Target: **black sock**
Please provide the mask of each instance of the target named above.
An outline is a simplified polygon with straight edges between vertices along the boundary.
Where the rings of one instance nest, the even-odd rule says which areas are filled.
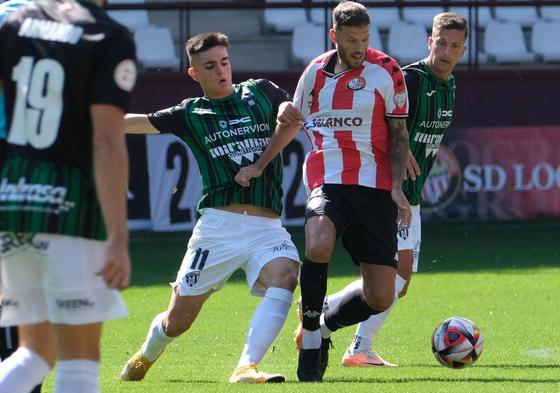
[[[307,330],[318,330],[320,325],[319,321],[327,288],[327,279],[328,263],[318,263],[311,261],[306,258],[303,263],[300,276],[300,286],[302,298],[303,328]]]
[[[0,327],[0,359],[3,360],[10,356],[14,352],[18,349],[18,334],[16,326],[11,326],[9,327]]]
[[[333,332],[341,328],[359,323],[369,318],[370,316],[378,313],[378,311],[372,310],[368,305],[363,297],[361,288],[356,288],[355,290],[345,295],[337,306],[329,310],[325,313],[324,320],[326,327]]]

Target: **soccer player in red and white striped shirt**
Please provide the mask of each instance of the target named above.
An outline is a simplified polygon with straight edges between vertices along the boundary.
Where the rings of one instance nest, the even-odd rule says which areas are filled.
[[[401,188],[408,148],[406,121],[408,110],[407,90],[403,75],[397,62],[383,53],[368,47],[370,20],[365,6],[348,0],[339,4],[333,11],[333,28],[330,32],[330,37],[336,48],[314,59],[305,69],[299,81],[293,103],[283,107],[279,116],[279,127],[267,150],[253,166],[243,168],[236,178],[242,184],[247,184],[251,177],[258,176],[264,167],[296,134],[289,126],[295,118],[301,121],[312,145],[312,151],[307,155],[304,166],[304,182],[310,193],[307,203],[305,229],[306,243],[305,258],[300,278],[302,296],[303,334],[298,367],[298,378],[302,381],[321,381],[327,364],[330,333],[340,328],[358,323],[388,308],[393,301],[396,266],[395,258],[397,221],[406,226],[410,225],[410,206]],[[363,279],[363,287],[347,294],[338,305],[321,316],[327,283],[327,269],[337,236],[342,236],[343,243],[353,260],[360,268]]]

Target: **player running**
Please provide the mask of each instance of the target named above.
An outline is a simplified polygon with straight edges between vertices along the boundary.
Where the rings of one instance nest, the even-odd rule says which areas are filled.
[[[188,248],[178,272],[168,309],[154,318],[142,347],[125,365],[120,378],[125,381],[142,380],[151,366],[158,359],[166,345],[190,328],[206,300],[215,292],[221,289],[232,274],[241,267],[245,271],[247,283],[253,295],[264,297],[255,311],[249,326],[244,349],[229,382],[264,383],[285,381],[284,375],[262,373],[256,367],[282,328],[292,301],[299,270],[299,256],[288,232],[283,228],[279,217],[282,210],[282,164],[279,156],[265,168],[263,176],[248,188],[241,187],[233,179],[240,168],[250,163],[263,152],[275,129],[278,109],[289,101],[289,95],[269,80],[249,80],[232,86],[232,74],[228,52],[228,37],[220,33],[204,33],[191,38],[185,44],[191,66],[187,74],[199,83],[204,93],[202,97],[188,98],[176,106],[146,115],[134,114],[127,115],[127,131],[131,133],[173,133],[185,141],[195,156],[201,173],[203,187],[201,199],[197,205],[200,216],[188,244]],[[288,111],[279,119],[289,128],[299,129],[301,125],[297,113]]]
[[[409,117],[407,121],[410,149],[408,157],[403,191],[411,204],[413,216],[410,229],[402,228],[398,231],[398,272],[395,282],[395,296],[392,306],[381,313],[374,315],[358,325],[354,339],[346,351],[342,359],[342,364],[346,366],[362,367],[377,366],[392,367],[397,366],[384,360],[372,350],[373,341],[399,298],[405,296],[413,273],[417,271],[421,241],[421,225],[420,206],[422,189],[437,156],[437,152],[443,137],[452,122],[455,97],[455,80],[452,71],[465,52],[468,33],[468,26],[465,18],[455,13],[440,13],[434,17],[432,33],[428,38],[429,54],[428,58],[409,65],[403,68],[409,96]],[[362,286],[361,280],[357,280],[342,290],[328,297],[327,307],[335,307],[345,295]]]

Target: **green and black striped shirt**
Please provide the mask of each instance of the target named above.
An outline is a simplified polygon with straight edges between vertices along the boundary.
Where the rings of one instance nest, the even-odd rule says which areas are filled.
[[[0,28],[0,75],[3,81],[6,102],[7,138],[0,141],[0,232],[52,233],[100,240],[106,238],[106,229],[97,195],[93,170],[93,131],[90,110],[93,104],[109,104],[127,112],[135,79],[135,48],[133,39],[127,30],[109,17],[106,12],[92,2],[69,3],[69,7],[62,7],[60,2],[35,0],[15,11]]]
[[[447,80],[438,79],[431,71],[426,59],[412,64],[403,68],[409,96],[409,116],[407,120],[407,126],[409,134],[409,143],[410,149],[420,168],[421,174],[417,176],[415,181],[407,180],[403,182],[403,190],[411,205],[418,205],[422,199],[421,193],[425,182],[437,157],[437,152],[445,132],[452,122],[455,97],[455,79],[452,74]]]
[[[210,99],[206,97],[190,98],[173,107],[149,114],[148,117],[155,128],[164,133],[172,133],[185,141],[196,158],[202,179],[202,196],[197,207],[198,211],[208,207],[220,207],[232,204],[248,204],[271,209],[280,215],[282,211],[282,165],[280,154],[267,166],[260,177],[252,180],[250,187],[242,187],[233,179],[241,167],[251,164],[262,154],[274,132],[278,108],[281,103],[290,99],[286,92],[268,80],[260,79],[247,81],[234,85],[232,94],[222,99]]]

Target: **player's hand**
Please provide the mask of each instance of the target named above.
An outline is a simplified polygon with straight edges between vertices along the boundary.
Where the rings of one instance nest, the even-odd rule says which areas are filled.
[[[131,267],[130,259],[128,251],[128,245],[127,238],[123,239],[114,237],[110,237],[107,241],[107,247],[105,253],[105,263],[101,269],[95,274],[102,277],[108,287],[115,289],[122,290],[128,287],[130,283]]]
[[[418,164],[411,151],[409,149],[406,161],[405,172],[403,178],[405,180],[416,180],[416,176],[419,176],[421,172]]]
[[[301,112],[290,102],[285,102],[280,104],[278,112],[277,120],[278,126],[284,127],[301,126],[302,118]]]
[[[401,188],[393,188],[391,192],[391,196],[398,208],[398,212],[397,225],[401,227],[409,228],[411,224],[412,216],[411,208],[409,202],[403,192]]]
[[[244,187],[250,187],[250,180],[257,177],[261,176],[263,171],[256,164],[252,164],[241,168],[234,178],[237,183]]]

